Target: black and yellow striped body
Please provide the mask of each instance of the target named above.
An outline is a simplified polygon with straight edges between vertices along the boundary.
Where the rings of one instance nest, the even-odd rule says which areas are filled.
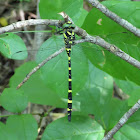
[[[75,40],[75,33],[73,31],[74,27],[70,21],[69,20],[66,24],[65,22],[65,27],[63,28],[64,32],[63,33],[65,45],[65,47],[68,57],[68,70],[69,74],[68,83],[68,109],[67,107],[68,115],[68,120],[71,121],[72,104],[72,81],[71,66],[71,45],[73,45],[73,41]]]

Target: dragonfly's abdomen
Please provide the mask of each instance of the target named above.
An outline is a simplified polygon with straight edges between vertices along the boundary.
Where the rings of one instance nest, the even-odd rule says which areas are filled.
[[[68,115],[68,120],[71,121],[71,117],[72,107],[72,81],[71,68],[71,57],[68,56],[68,69],[69,73],[68,84],[68,88],[69,86],[68,91],[68,109],[67,107]],[[70,52],[69,53],[70,55]]]

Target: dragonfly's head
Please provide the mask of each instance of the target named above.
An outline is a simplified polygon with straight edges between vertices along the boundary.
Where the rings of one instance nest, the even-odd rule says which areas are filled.
[[[63,25],[63,29],[74,29],[75,27],[74,23],[73,25],[71,21],[69,21],[64,24]]]

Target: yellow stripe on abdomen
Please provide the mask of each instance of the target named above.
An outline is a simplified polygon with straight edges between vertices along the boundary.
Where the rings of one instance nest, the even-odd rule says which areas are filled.
[[[73,90],[68,90],[68,93],[71,93],[72,91]]]
[[[67,108],[67,111],[72,111],[72,109]]]
[[[68,99],[68,103],[73,103],[71,102],[73,101]]]
[[[72,81],[72,79],[68,79],[68,81]]]

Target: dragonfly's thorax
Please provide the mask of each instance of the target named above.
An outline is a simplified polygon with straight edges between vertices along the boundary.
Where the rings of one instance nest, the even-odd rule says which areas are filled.
[[[71,49],[71,45],[75,44],[73,42],[75,39],[75,35],[74,30],[73,32],[74,27],[70,21],[69,20],[66,24],[65,22],[63,33],[65,45],[66,51],[69,57],[70,55]]]

